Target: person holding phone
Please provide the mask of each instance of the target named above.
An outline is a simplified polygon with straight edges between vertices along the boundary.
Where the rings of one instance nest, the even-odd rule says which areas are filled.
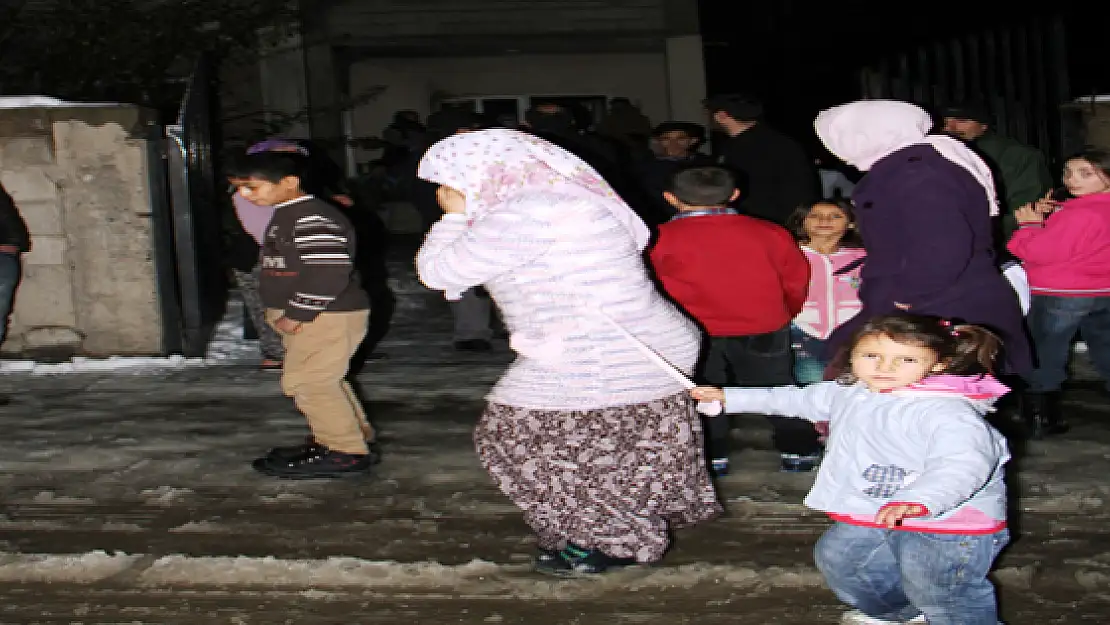
[[[1066,160],[1062,180],[1072,198],[1061,202],[1052,193],[1020,207],[1015,213],[1019,228],[1008,244],[1009,251],[1022,260],[1028,275],[1033,297],[1027,322],[1037,355],[1037,366],[1025,378],[1030,387],[1023,398],[1022,413],[1031,436],[1036,438],[1065,432],[1068,428],[1060,413],[1059,390],[1067,375],[1066,369],[1072,342],[1077,332],[1082,333],[1094,365],[1110,389],[1110,150],[1087,150]]]

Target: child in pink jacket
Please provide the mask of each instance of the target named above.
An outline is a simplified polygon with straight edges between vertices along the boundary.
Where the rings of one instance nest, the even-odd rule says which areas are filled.
[[[1029,386],[1022,400],[1023,416],[1033,438],[1061,433],[1068,429],[1060,411],[1059,390],[1067,375],[1066,369],[1072,342],[1078,331],[1088,347],[1091,360],[1110,389],[1110,151],[1088,150],[1065,161],[1063,181],[1073,199],[1058,203],[1048,197],[1015,210],[1019,228],[1008,244],[1008,250],[1024,262],[1033,296],[1027,322],[1037,355],[1037,365],[1026,380]]]
[[[795,353],[795,377],[798,384],[803,385],[821,381],[828,361],[834,355],[826,353],[824,342],[834,329],[857,314],[862,307],[858,294],[861,270],[865,256],[855,229],[854,217],[850,202],[838,199],[821,201],[811,205],[798,208],[788,220],[787,226],[795,235],[811,267],[809,288],[804,307],[792,323],[792,336]]]

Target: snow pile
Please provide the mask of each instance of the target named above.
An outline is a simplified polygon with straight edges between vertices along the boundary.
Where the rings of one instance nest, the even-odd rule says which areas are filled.
[[[371,561],[346,557],[335,557],[324,560],[283,560],[270,557],[192,557],[180,555],[160,557],[140,576],[141,584],[154,586],[202,583],[208,585],[230,586],[246,584],[302,587],[405,587],[452,586],[469,581],[480,581],[501,571],[503,567],[494,563],[478,560],[453,567],[433,562],[401,563],[390,561]]]
[[[19,373],[37,375],[110,372],[144,374],[221,365],[230,365],[257,362],[259,358],[258,341],[248,341],[241,338],[243,334],[243,314],[244,304],[237,292],[232,294],[225,316],[216,327],[204,358],[189,358],[179,355],[163,357],[136,357],[112,356],[105,358],[73,357],[68,362],[56,363],[44,363],[28,360],[10,360],[0,361],[0,373]]]
[[[119,103],[83,103],[63,101],[57,98],[46,96],[9,96],[5,97],[0,97],[0,109],[43,108],[99,107],[125,106]]]
[[[50,582],[93,583],[118,574],[126,570],[143,556],[133,555],[109,554],[103,551],[94,551],[89,553],[73,555],[13,554],[0,554],[0,582]]]

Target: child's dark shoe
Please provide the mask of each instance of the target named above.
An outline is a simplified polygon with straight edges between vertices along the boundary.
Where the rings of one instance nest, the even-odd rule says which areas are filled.
[[[820,464],[821,454],[810,455],[784,454],[781,454],[781,471],[785,472],[798,473],[811,472]]]
[[[272,448],[267,454],[267,458],[272,458],[281,461],[290,462],[295,461],[311,454],[318,453],[323,446],[317,443],[313,436],[307,436],[305,444],[290,446],[281,446]],[[368,455],[371,464],[378,464],[381,460],[381,451],[380,444],[376,442],[368,442],[367,444],[369,451]]]
[[[264,474],[285,479],[316,479],[337,478],[360,475],[368,473],[373,464],[371,454],[350,454],[330,450],[318,444],[307,449],[299,458],[283,459],[268,455],[251,463],[254,469]]]

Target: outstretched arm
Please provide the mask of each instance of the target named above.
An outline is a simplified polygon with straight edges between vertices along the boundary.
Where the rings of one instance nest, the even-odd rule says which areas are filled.
[[[708,387],[700,387],[691,391],[693,397],[704,400],[723,400],[725,411],[729,413],[742,413],[746,412],[768,414],[800,418],[815,422],[824,422],[830,419],[833,401],[837,395],[845,391],[845,387],[833,382],[810,385],[802,388],[792,386],[771,388],[736,388],[714,389],[720,393],[705,393],[700,391]]]

